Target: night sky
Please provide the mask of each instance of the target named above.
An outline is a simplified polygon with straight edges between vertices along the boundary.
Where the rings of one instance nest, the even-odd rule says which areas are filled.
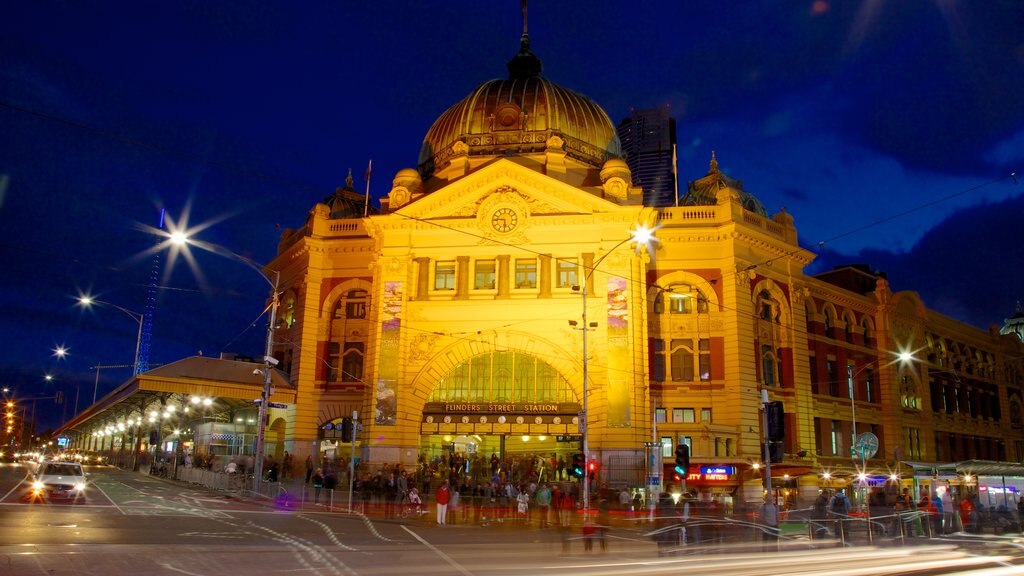
[[[19,399],[65,394],[65,405],[38,399],[41,427],[57,425],[92,401],[97,366],[132,364],[138,324],[109,306],[81,311],[75,297],[84,293],[133,311],[144,311],[156,237],[146,232],[164,207],[173,222],[208,225],[197,236],[262,264],[273,257],[282,229],[301,227],[311,207],[338,187],[350,168],[362,193],[368,160],[374,160],[370,188],[374,201],[387,193],[397,170],[415,166],[422,138],[435,118],[485,80],[506,76],[505,63],[517,52],[524,22],[516,0],[425,2],[63,2],[10,2],[0,19],[0,217],[4,278],[0,292],[0,375]],[[544,77],[595,99],[616,123],[634,108],[669,106],[678,123],[680,187],[704,175],[713,149],[724,172],[737,179],[773,213],[783,207],[795,217],[801,244],[820,254],[812,273],[855,261],[887,273],[894,290],[917,290],[930,308],[981,328],[1002,323],[1024,296],[1020,225],[1024,210],[1024,183],[1017,182],[1024,157],[1024,2],[993,0],[982,4],[947,0],[866,0],[862,2],[588,2],[531,2],[528,21],[533,50],[544,63]],[[259,319],[269,287],[254,270],[232,259],[198,251],[195,269],[163,252],[150,364],[166,363],[200,352],[214,357],[224,350],[260,357],[266,321]],[[100,370],[100,397],[131,376],[128,367]],[[57,345],[69,347],[65,360],[52,356]]]

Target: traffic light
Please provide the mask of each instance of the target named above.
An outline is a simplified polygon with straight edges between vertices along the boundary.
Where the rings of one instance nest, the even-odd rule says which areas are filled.
[[[676,446],[675,453],[675,472],[684,478],[688,475],[689,461],[689,448],[686,444],[680,443]]]
[[[587,463],[588,471],[588,475],[594,477],[598,469],[598,464],[597,460],[592,459]]]
[[[765,405],[767,425],[766,436],[769,441],[782,441],[785,437],[785,415],[782,401],[773,401]]]
[[[352,442],[353,438],[353,420],[349,417],[343,417],[341,425],[341,438],[342,442],[347,443]]]
[[[584,474],[584,465],[585,459],[583,453],[575,453],[572,457],[572,466],[570,470],[571,475],[577,478],[583,478]]]

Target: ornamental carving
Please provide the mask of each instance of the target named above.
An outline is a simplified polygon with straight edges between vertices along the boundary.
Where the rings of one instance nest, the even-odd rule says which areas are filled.
[[[422,333],[416,335],[411,339],[409,353],[409,362],[420,364],[429,360],[432,355],[431,352],[438,337],[436,334],[426,334]]]
[[[401,186],[397,186],[390,191],[389,198],[389,209],[396,209],[408,203],[410,198],[410,193],[408,189]]]

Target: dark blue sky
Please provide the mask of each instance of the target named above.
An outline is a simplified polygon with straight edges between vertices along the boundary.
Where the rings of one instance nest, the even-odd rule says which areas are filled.
[[[199,236],[262,263],[272,258],[281,229],[301,226],[312,205],[334,190],[351,167],[360,191],[367,162],[373,158],[372,195],[384,195],[397,169],[415,166],[422,137],[436,117],[486,79],[503,76],[523,30],[519,1],[246,3],[174,2],[22,2],[6,7],[0,25],[0,223],[4,228],[0,369],[20,397],[71,395],[67,414],[91,401],[95,374],[89,366],[132,363],[137,325],[126,315],[109,308],[82,313],[73,300],[82,291],[131,310],[144,311],[151,259],[138,256],[154,243],[138,224],[155,224],[162,206],[177,220],[190,205],[190,224],[217,221]],[[982,328],[1001,323],[1024,293],[1018,223],[1024,211],[1024,187],[1009,176],[1024,164],[1024,34],[1024,5],[1015,0],[992,0],[983,6],[951,0],[867,0],[859,3],[742,1],[742,8],[710,2],[590,2],[532,2],[528,29],[547,78],[594,98],[616,123],[633,107],[670,106],[678,122],[681,186],[705,174],[712,149],[726,174],[738,179],[774,213],[783,207],[795,216],[802,244],[822,253],[814,271],[843,262],[865,262],[888,273],[894,289],[917,289],[930,307]],[[163,364],[200,351],[260,354],[266,283],[246,266],[211,254],[198,254],[201,278],[179,262],[161,278],[150,361]],[[100,396],[129,376],[125,368],[100,372]],[[49,423],[59,424],[64,407],[38,402]],[[70,346],[70,357],[58,363],[50,353],[56,345]]]

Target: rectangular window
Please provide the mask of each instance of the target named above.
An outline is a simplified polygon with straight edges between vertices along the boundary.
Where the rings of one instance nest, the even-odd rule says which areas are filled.
[[[832,419],[831,424],[830,444],[831,442],[831,454],[835,456],[840,455],[841,439],[841,429],[840,422]]]
[[[711,348],[709,339],[699,339],[699,366],[698,368],[701,381],[711,381],[711,376],[710,372],[711,368]]]
[[[869,402],[873,402],[873,395],[874,377],[872,368],[865,369],[865,373],[866,399]]]
[[[672,423],[683,423],[683,408],[673,408],[672,413]]]
[[[516,270],[515,275],[515,288],[537,288],[537,263],[536,259],[517,259],[515,265]]]
[[[454,290],[455,286],[455,269],[456,263],[453,261],[441,261],[436,263],[435,268],[435,281],[434,290]]]
[[[674,449],[672,440],[672,436],[661,437],[662,457],[665,458],[669,458],[674,456]]]
[[[562,288],[567,288],[578,284],[578,266],[577,259],[573,258],[561,258],[557,260],[557,287]]]
[[[666,372],[665,341],[662,339],[651,339],[650,361],[651,365],[650,372],[653,381],[662,382],[665,380]]]
[[[346,316],[351,319],[362,319],[366,318],[366,301],[357,301],[355,302],[346,302]]]
[[[341,345],[337,342],[329,342],[327,354],[327,382],[338,382],[341,371]]]
[[[775,379],[775,363],[773,354],[769,345],[762,345],[761,356],[762,354],[762,379],[765,386],[774,386],[776,382]]]
[[[847,368],[847,377],[848,397],[851,399],[856,399],[856,387],[854,379],[854,365],[848,363]]]
[[[695,410],[692,408],[682,408],[682,422],[687,423],[695,423]]]
[[[666,408],[655,408],[655,421],[660,424],[666,422]]]
[[[710,423],[712,420],[712,409],[708,407],[709,408],[701,408],[701,422]]]
[[[827,366],[827,373],[829,388],[829,395],[834,397],[838,396],[838,389],[836,369],[836,362],[833,360],[828,360],[826,364]]]
[[[474,279],[474,288],[479,290],[482,289],[494,289],[496,277],[496,265],[494,260],[478,260],[475,262]]]
[[[687,446],[689,450],[691,457],[694,456],[693,444],[692,443],[692,438],[688,436],[680,436],[678,444],[683,444]]]

